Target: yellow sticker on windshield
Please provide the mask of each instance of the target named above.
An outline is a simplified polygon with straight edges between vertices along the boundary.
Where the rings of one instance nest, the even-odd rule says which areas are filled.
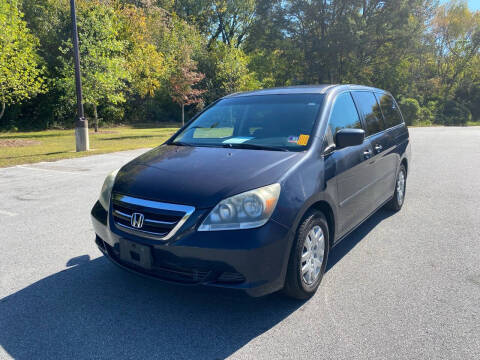
[[[309,139],[309,135],[301,134],[300,135],[297,142],[298,145],[306,146],[308,142]]]

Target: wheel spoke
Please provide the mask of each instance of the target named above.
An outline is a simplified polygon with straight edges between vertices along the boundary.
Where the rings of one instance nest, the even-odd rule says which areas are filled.
[[[302,263],[310,258],[310,253],[311,252],[307,251],[303,253],[301,259]]]
[[[306,264],[302,266],[302,275],[305,275],[308,271],[309,273],[310,268],[310,264],[307,262]]]
[[[312,283],[313,274],[312,273],[311,267],[309,267],[309,269],[307,273],[307,278],[308,283]]]
[[[322,236],[319,240],[319,250],[323,253],[325,246],[324,239],[325,241],[323,234]]]
[[[312,247],[312,241],[310,233],[307,236],[307,238],[304,245],[307,249],[307,251],[310,251]]]

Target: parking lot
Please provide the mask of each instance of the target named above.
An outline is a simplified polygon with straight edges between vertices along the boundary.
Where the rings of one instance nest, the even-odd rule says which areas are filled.
[[[327,272],[317,294],[307,302],[289,300],[276,293],[262,298],[252,298],[234,291],[171,285],[142,278],[119,269],[103,258],[96,248],[89,213],[106,175],[143,151],[132,151],[0,169],[0,358],[33,359],[93,358],[122,359],[222,359],[227,357],[245,359],[307,358],[314,359],[480,359],[480,128],[439,128],[411,128],[412,162],[409,167],[406,201],[402,210],[395,214],[381,210],[348,237],[331,252]]]

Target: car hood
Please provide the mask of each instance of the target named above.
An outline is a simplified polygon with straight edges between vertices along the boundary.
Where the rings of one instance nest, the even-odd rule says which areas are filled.
[[[221,200],[232,195],[277,182],[295,164],[306,154],[302,152],[291,152],[205,147],[163,145],[142,155],[123,167],[117,175],[113,191],[120,193],[142,198],[165,202],[190,205],[200,208],[213,207]]]

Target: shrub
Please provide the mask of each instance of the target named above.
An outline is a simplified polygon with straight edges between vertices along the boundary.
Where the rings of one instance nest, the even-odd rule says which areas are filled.
[[[434,119],[434,115],[432,111],[429,107],[425,106],[420,108],[419,117],[420,121],[422,124],[423,125],[431,125]]]
[[[123,121],[124,115],[124,108],[119,106],[116,106],[112,104],[109,104],[100,110],[99,113],[101,117],[101,126],[106,126],[120,123]]]
[[[417,100],[412,98],[402,98],[399,102],[400,107],[404,118],[407,125],[412,125],[419,121],[420,119],[421,112],[421,108]]]
[[[472,116],[470,110],[464,105],[454,100],[449,100],[444,105],[442,113],[442,117],[444,125],[465,125],[469,121],[470,121]]]

